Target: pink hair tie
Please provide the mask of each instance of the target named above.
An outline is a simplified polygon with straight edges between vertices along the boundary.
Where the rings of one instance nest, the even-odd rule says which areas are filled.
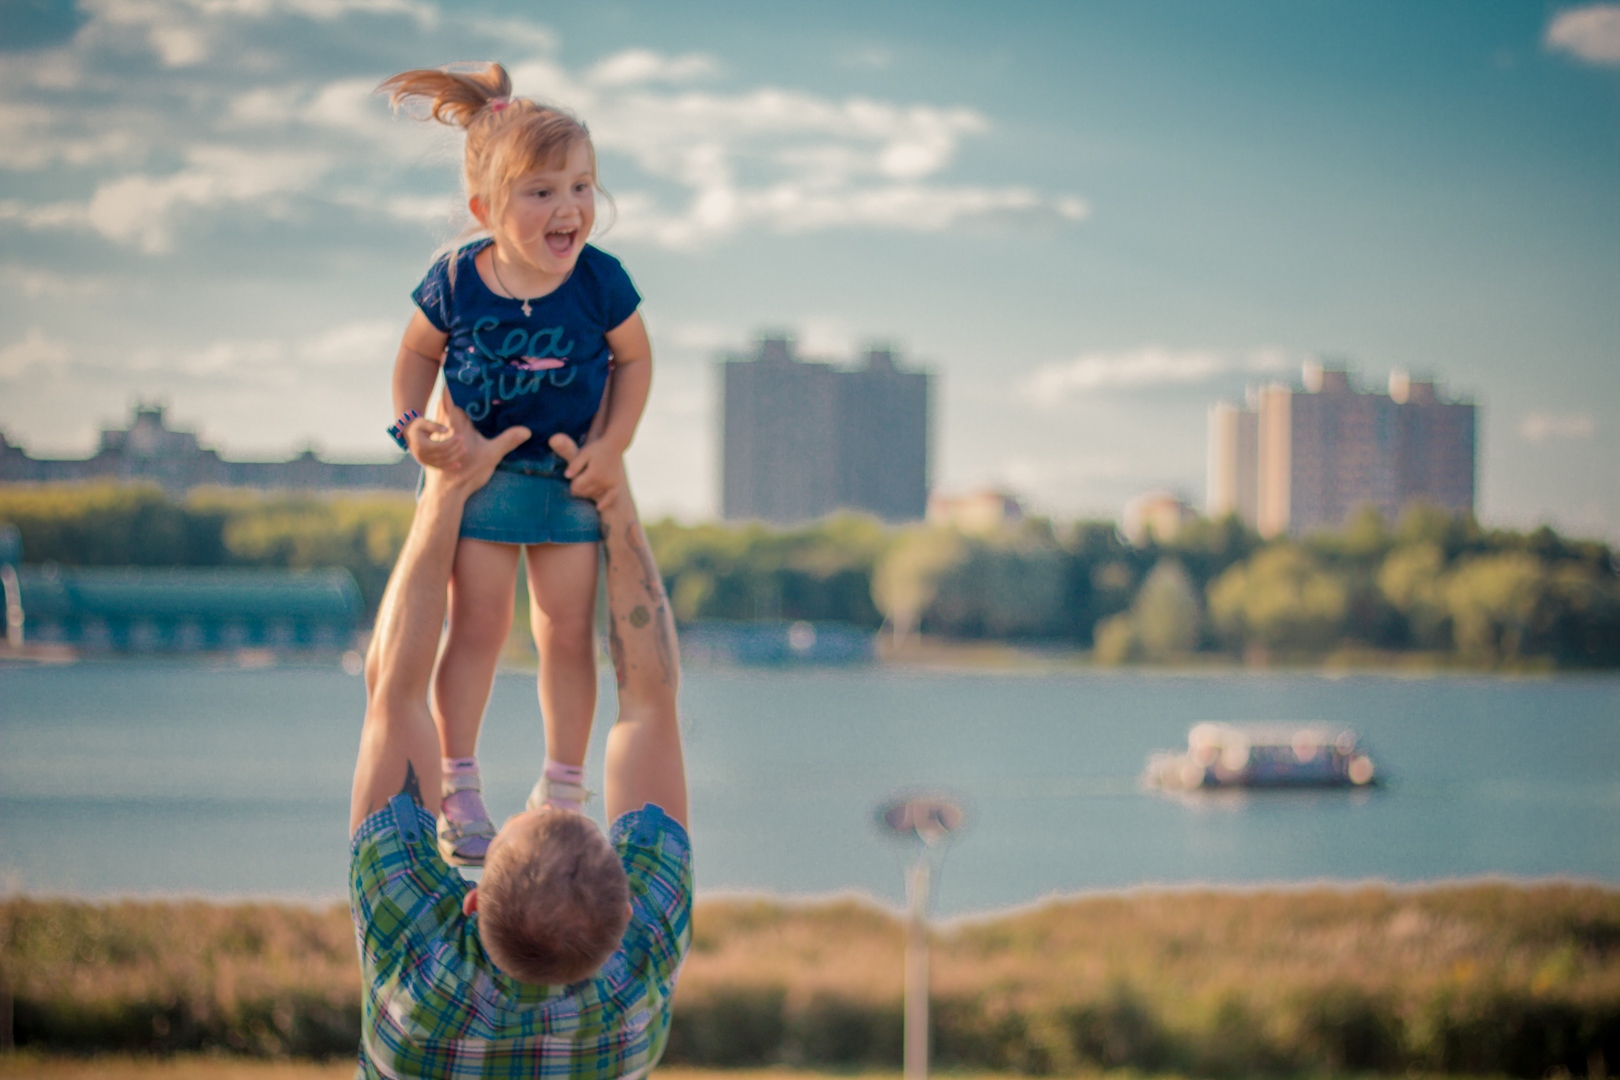
[[[498,97],[490,99],[489,106],[492,112],[498,113],[511,104],[510,99],[506,97]]]

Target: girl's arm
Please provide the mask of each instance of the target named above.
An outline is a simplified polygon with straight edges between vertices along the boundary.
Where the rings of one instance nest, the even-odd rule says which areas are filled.
[[[604,336],[612,353],[613,367],[599,435],[595,432],[569,465],[564,475],[574,482],[571,489],[576,496],[601,500],[623,484],[624,474],[622,459],[632,440],[649,395],[652,374],[650,342],[640,313],[636,312]]]
[[[418,310],[413,315],[406,329],[396,360],[392,383],[395,415],[402,415],[408,410],[425,411],[430,394],[441,367],[448,336],[434,327]],[[452,469],[458,466],[464,450],[463,440],[449,428],[422,417],[412,421],[405,429],[404,434],[412,456],[423,465],[441,469]]]
[[[598,438],[615,446],[621,455],[630,445],[649,396],[651,379],[651,346],[644,323],[638,310],[605,336],[611,351],[613,366],[605,422]]]

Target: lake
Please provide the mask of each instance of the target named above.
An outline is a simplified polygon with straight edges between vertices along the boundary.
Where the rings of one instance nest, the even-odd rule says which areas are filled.
[[[900,790],[944,789],[966,800],[970,825],[948,854],[936,893],[938,910],[951,914],[1003,909],[1057,893],[1148,886],[1563,876],[1620,885],[1620,676],[1436,676],[1122,672],[1007,673],[865,667],[841,669],[692,669],[686,673],[683,694],[699,891],[754,890],[797,895],[855,891],[897,903],[902,895],[899,855],[873,827],[873,807]],[[334,663],[244,669],[229,663],[125,661],[43,666],[0,664],[0,891],[38,894],[338,898],[345,894],[347,803],[363,704],[363,684]],[[1141,791],[1136,779],[1150,750],[1184,746],[1188,726],[1200,721],[1320,721],[1358,730],[1389,782],[1379,790],[1247,793],[1170,797]],[[497,819],[520,808],[543,755],[532,675],[500,675],[482,736],[487,795]],[[596,784],[614,688],[605,678],[589,769]]]

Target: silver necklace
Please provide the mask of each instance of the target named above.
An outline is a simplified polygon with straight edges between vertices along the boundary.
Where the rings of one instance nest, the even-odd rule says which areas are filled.
[[[491,251],[491,266],[498,283],[509,298],[519,302],[524,316],[528,317],[532,315],[530,299],[519,300],[510,288],[505,285],[499,273],[497,257]]]

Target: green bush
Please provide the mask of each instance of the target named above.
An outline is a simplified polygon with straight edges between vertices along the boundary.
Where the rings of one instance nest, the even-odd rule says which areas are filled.
[[[1159,1070],[1179,1057],[1173,1040],[1154,1011],[1130,987],[1113,987],[1101,1000],[1069,1007],[1062,1017],[1078,1063],[1100,1069],[1138,1068]]]
[[[664,1059],[668,1063],[727,1068],[760,1066],[781,1060],[787,1027],[784,1009],[786,994],[781,987],[726,988],[694,1000],[678,997],[673,1013]]]
[[[835,1068],[898,1068],[902,1063],[903,1017],[899,1002],[880,1004],[855,1000],[836,994],[821,992],[816,994],[793,1016],[783,1057],[787,1062]]]

